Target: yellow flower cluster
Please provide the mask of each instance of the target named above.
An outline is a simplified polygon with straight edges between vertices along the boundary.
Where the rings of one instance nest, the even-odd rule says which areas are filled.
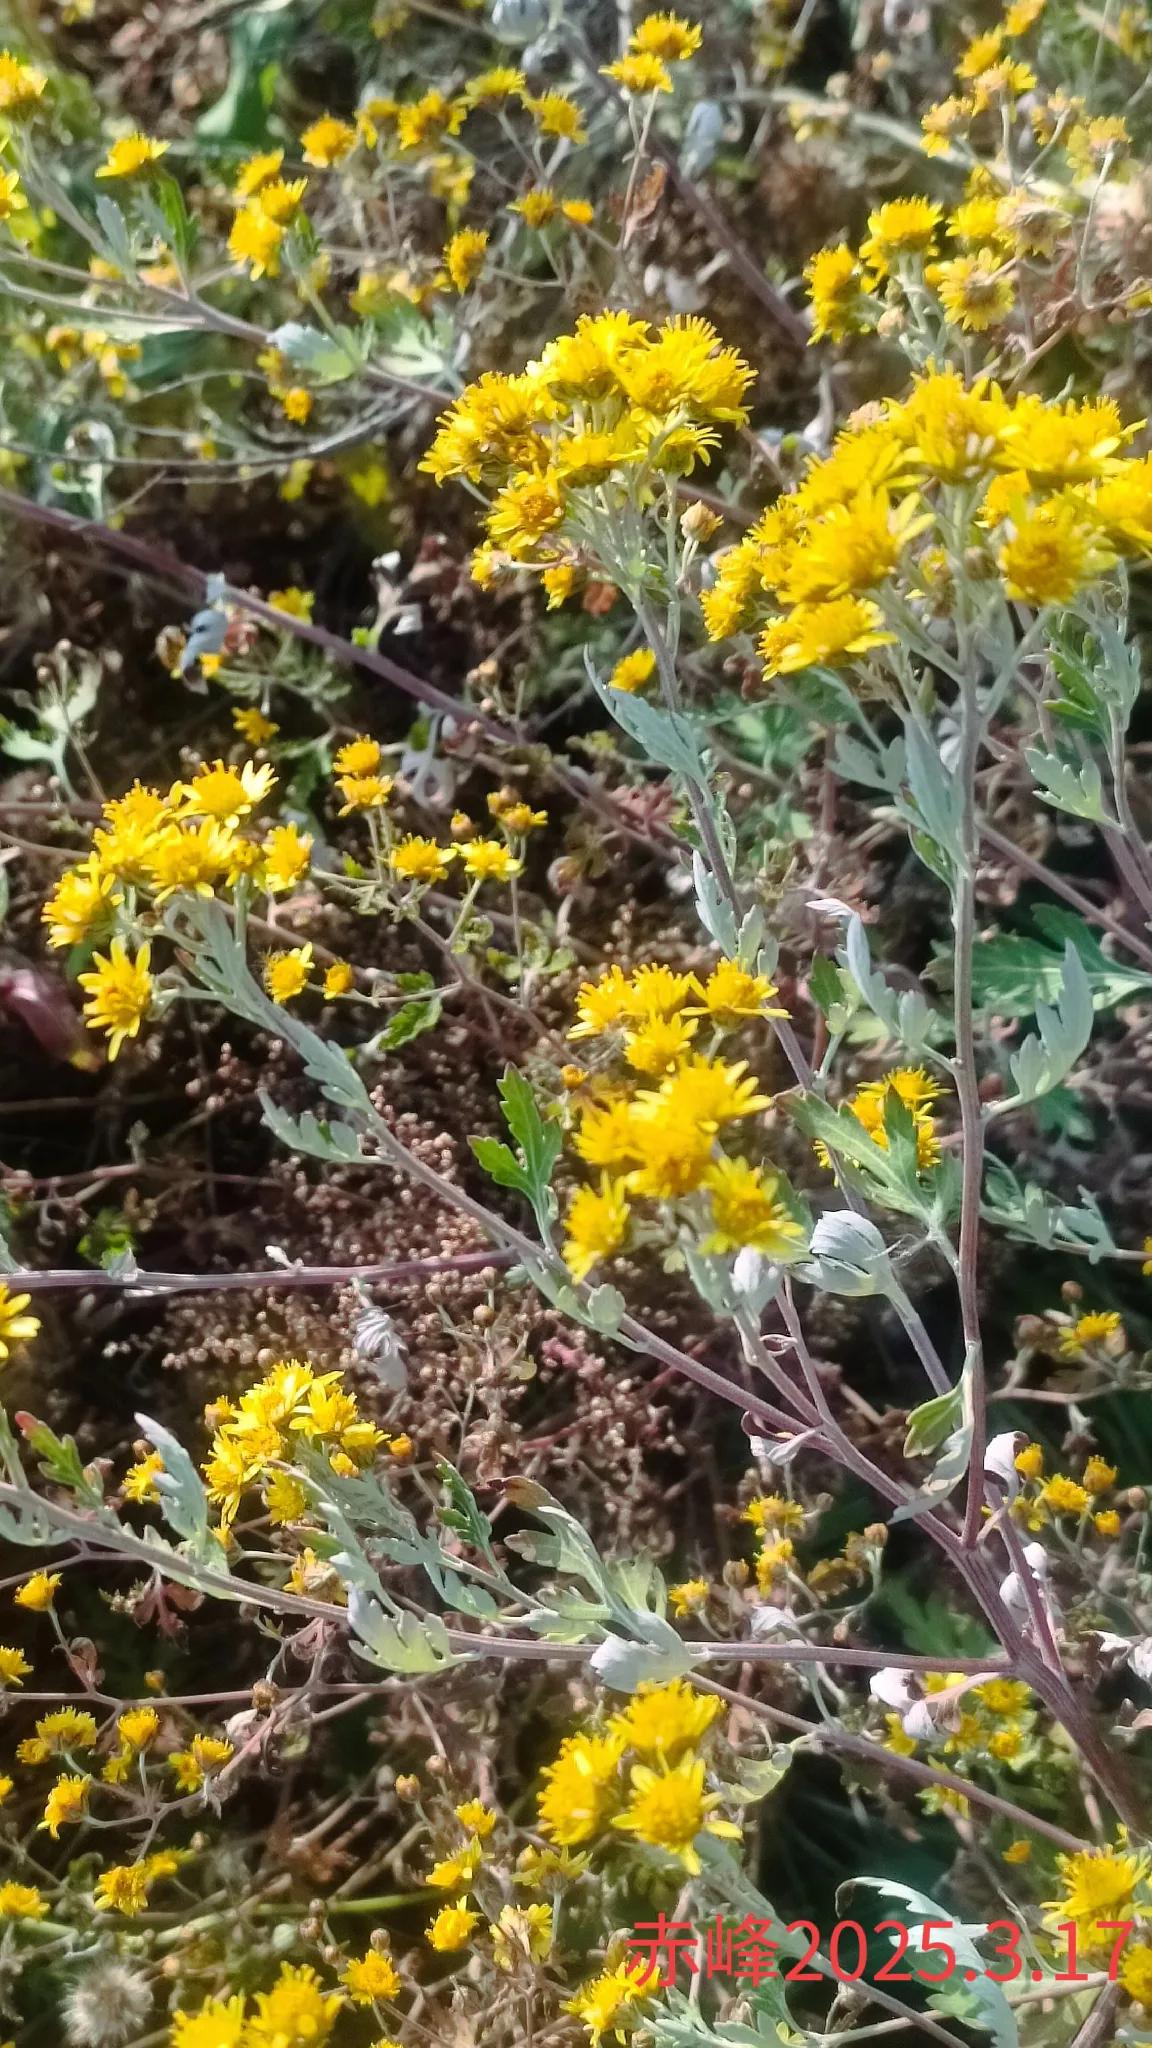
[[[285,235],[297,218],[308,186],[307,178],[285,179],[280,176],[285,154],[280,148],[253,156],[240,169],[233,192],[236,209],[228,241],[229,255],[255,279],[278,274]],[[305,151],[307,162],[324,161]]]
[[[854,665],[878,686],[870,655],[898,639],[903,605],[931,615],[941,563],[963,560],[967,575],[999,581],[1004,597],[1039,606],[1067,603],[1123,556],[1140,556],[1152,549],[1152,460],[1124,453],[1135,428],[1124,424],[1112,399],[1049,401],[1028,393],[1010,397],[987,378],[968,385],[953,369],[930,369],[917,379],[906,399],[886,401],[876,417],[843,430],[827,458],[812,462],[798,487],[778,500],[741,542],[718,558],[714,583],[701,598],[708,633],[714,641],[757,629],[766,677]]]
[[[292,1464],[295,1447],[302,1443],[316,1446],[336,1473],[350,1475],[371,1463],[380,1447],[390,1442],[385,1433],[361,1417],[354,1396],[345,1390],[341,1372],[318,1373],[306,1361],[289,1360],[278,1363],[236,1402],[218,1398],[205,1413],[213,1432],[210,1454],[202,1469],[211,1499],[218,1504],[225,1527],[234,1520],[247,1490],[261,1485],[269,1512],[288,1507],[290,1512],[276,1512],[276,1520],[294,1520],[307,1511],[308,1494],[301,1480],[273,1468]]]
[[[875,1081],[864,1084],[849,1097],[845,1105],[878,1147],[883,1150],[889,1150],[889,1139],[885,1118],[890,1099],[894,1095],[911,1115],[917,1143],[917,1163],[922,1171],[938,1163],[941,1149],[932,1107],[942,1091],[940,1085],[921,1068],[897,1068]],[[828,1149],[821,1141],[814,1148],[823,1165],[832,1165]]]
[[[803,1250],[804,1231],[783,1176],[723,1152],[718,1139],[723,1129],[771,1107],[742,1061],[728,1062],[715,1055],[727,1034],[751,1021],[782,1013],[773,1007],[774,987],[767,978],[726,959],[705,980],[658,965],[642,966],[629,975],[613,965],[598,982],[580,987],[572,1039],[596,1041],[597,1072],[567,1070],[566,1079],[583,1094],[573,1146],[583,1162],[601,1171],[599,1185],[579,1188],[567,1209],[564,1257],[575,1278],[584,1279],[597,1263],[622,1249],[630,1237],[636,1201],[659,1204],[660,1227],[682,1228],[709,1253],[730,1253],[749,1246],[777,1259],[796,1258]]]
[[[735,350],[723,347],[712,325],[699,317],[676,318],[654,331],[647,321],[613,311],[580,318],[574,333],[550,341],[538,360],[518,375],[487,372],[442,415],[434,442],[421,464],[439,483],[456,476],[497,489],[487,520],[487,542],[474,559],[474,574],[482,583],[513,563],[541,569],[550,598],[565,596],[581,570],[597,559],[596,520],[648,502],[656,491],[710,458],[721,426],[745,420],[744,398],[754,373]]]
[[[241,829],[276,784],[271,766],[247,761],[236,768],[219,760],[201,767],[188,782],[175,782],[166,793],[136,783],[126,795],[105,803],[89,856],[64,874],[42,911],[51,947],[69,948],[108,938],[118,924],[133,931],[141,912],[183,893],[206,897],[245,882],[272,895],[290,891],[308,873],[312,841],[292,824],[275,826],[261,842]],[[90,1026],[108,1033],[110,1058],[116,1058],[126,1038],[136,1036],[152,1002],[155,985],[148,942],[130,957],[123,936],[117,935],[79,979],[88,996],[84,1011]]]
[[[297,2044],[308,2044],[308,2048],[325,2048],[346,1999],[341,1991],[327,1991],[313,1966],[282,1963],[272,1988],[255,1996],[247,2013],[243,1993],[209,1998],[193,2010],[178,2008],[174,2013],[169,2037],[171,2048],[297,2048]]]
[[[1083,1532],[1091,1530],[1109,1542],[1122,1535],[1122,1520],[1118,1509],[1104,1505],[1104,1499],[1116,1485],[1117,1469],[1097,1454],[1089,1457],[1079,1480],[1066,1473],[1045,1474],[1045,1456],[1042,1446],[1031,1441],[1016,1454],[1015,1469],[1023,1485],[1012,1505],[1013,1515],[1033,1533],[1051,1522],[1073,1520]],[[1119,1324],[1119,1317],[1101,1316],[1080,1318],[1083,1323]],[[1074,1353],[1083,1347],[1075,1342],[1071,1348]]]
[[[498,791],[488,798],[488,810],[505,835],[503,841],[468,835],[447,846],[421,834],[397,835],[392,828],[389,807],[395,785],[392,777],[382,773],[382,748],[374,739],[361,735],[343,745],[336,753],[334,765],[336,791],[343,799],[340,816],[362,813],[371,818],[374,841],[384,870],[407,896],[447,879],[452,863],[458,863],[473,890],[487,882],[510,883],[524,868],[519,848],[527,835],[547,823],[547,815],[514,796]],[[469,820],[460,815],[453,818],[453,829],[470,834]]]
[[[675,1859],[691,1875],[702,1869],[696,1843],[701,1832],[725,1839],[740,1839],[740,1826],[717,1816],[723,1795],[706,1789],[706,1760],[699,1747],[723,1709],[720,1700],[697,1693],[679,1678],[661,1686],[641,1686],[626,1708],[611,1717],[600,1732],[577,1734],[566,1738],[555,1761],[543,1772],[544,1785],[537,1802],[540,1830],[561,1847],[572,1847],[602,1837],[609,1827]]]

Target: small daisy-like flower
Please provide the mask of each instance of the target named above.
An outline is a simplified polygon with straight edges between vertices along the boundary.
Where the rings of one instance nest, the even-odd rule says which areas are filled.
[[[522,862],[513,856],[507,846],[498,841],[483,839],[472,839],[462,843],[457,852],[469,877],[478,881],[508,882],[522,871]]]
[[[377,740],[361,735],[340,747],[335,756],[333,768],[336,775],[356,777],[371,775],[379,768],[381,757],[381,748]]]
[[[667,66],[659,56],[641,51],[631,51],[611,64],[601,67],[601,73],[620,86],[623,91],[631,95],[654,93],[672,93],[673,81]]]
[[[57,1840],[61,1825],[78,1823],[85,1814],[92,1781],[89,1777],[80,1775],[64,1775],[57,1779],[49,1793],[40,1827]]]
[[[1062,1355],[1073,1356],[1087,1347],[1103,1344],[1112,1338],[1123,1335],[1122,1318],[1118,1312],[1091,1312],[1080,1316],[1067,1328],[1062,1331],[1059,1340],[1059,1349]]]
[[[53,1606],[55,1595],[62,1581],[62,1574],[39,1571],[23,1582],[14,1595],[15,1604],[29,1611],[45,1612]]]
[[[303,590],[296,586],[290,586],[283,589],[270,591],[268,597],[268,603],[276,610],[306,622],[311,620],[315,599],[314,592]]]
[[[481,1918],[480,1914],[463,1903],[443,1906],[426,1928],[426,1937],[432,1949],[442,1953],[452,1953],[466,1946],[473,1930]]]
[[[29,1341],[37,1335],[41,1326],[39,1317],[25,1313],[31,1298],[28,1293],[12,1294],[6,1283],[0,1282],[0,1363],[7,1359],[13,1344]]]
[[[702,1865],[694,1843],[701,1832],[727,1839],[740,1840],[741,1830],[735,1823],[711,1817],[721,1802],[719,1795],[704,1793],[705,1767],[703,1759],[687,1755],[675,1767],[656,1770],[644,1765],[634,1765],[631,1774],[631,1797],[625,1811],[613,1819],[612,1825],[645,1845],[665,1850],[692,1875],[699,1875]]]
[[[702,40],[702,31],[699,26],[671,13],[653,13],[642,20],[631,36],[630,48],[634,51],[651,55],[666,62],[681,62],[689,58],[699,50]]]
[[[613,668],[609,677],[611,687],[629,694],[633,694],[650,682],[656,671],[656,656],[650,648],[637,648],[620,659]]]
[[[78,976],[79,985],[89,992],[84,1008],[85,1018],[91,1028],[105,1031],[109,1038],[109,1060],[117,1059],[126,1038],[135,1038],[150,1006],[154,985],[150,970],[150,945],[142,945],[134,959],[129,959],[123,940],[113,938],[108,955],[95,954],[93,970]]]
[[[269,955],[264,966],[264,985],[274,1002],[284,1004],[301,994],[308,984],[313,962],[313,948],[310,941],[299,947]]]
[[[241,166],[232,189],[233,197],[240,201],[251,197],[270,181],[278,177],[284,162],[284,149],[279,148],[254,155]]]
[[[341,1980],[355,2004],[369,2004],[377,2000],[393,2000],[402,1988],[400,1977],[390,1956],[382,1951],[370,1950],[361,1958],[350,1958],[341,1974]]]
[[[445,247],[443,257],[445,269],[453,287],[459,294],[467,291],[481,273],[489,241],[487,232],[475,229],[462,229],[452,236]]]
[[[705,1578],[699,1577],[670,1586],[668,1590],[669,1602],[676,1617],[681,1619],[701,1612],[706,1605],[710,1594],[710,1582]]]
[[[139,131],[113,142],[104,162],[94,174],[101,179],[116,179],[134,176],[145,170],[150,170],[171,147],[170,143],[156,140]]]
[[[264,745],[278,734],[280,728],[275,722],[267,718],[260,708],[254,707],[234,707],[232,713],[233,724],[238,734],[254,747]]]
[[[330,115],[321,117],[307,128],[300,139],[304,162],[318,168],[327,168],[339,164],[355,146],[357,138],[355,128],[345,121]]]
[[[31,1674],[32,1667],[20,1650],[0,1644],[0,1689],[21,1686],[25,1677]]]
[[[323,988],[325,998],[330,1000],[349,992],[355,986],[355,971],[347,961],[338,960],[331,963],[326,969]]]

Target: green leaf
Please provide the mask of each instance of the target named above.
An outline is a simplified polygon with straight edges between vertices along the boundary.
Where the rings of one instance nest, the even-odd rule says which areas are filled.
[[[287,322],[271,333],[270,342],[293,367],[304,372],[312,382],[324,386],[346,381],[360,373],[364,366],[365,357],[359,333],[352,329],[342,326],[330,334],[298,322]]]
[[[220,99],[197,119],[195,133],[200,140],[228,144],[237,148],[254,149],[269,140],[268,118],[275,82],[274,62],[294,34],[293,15],[295,0],[265,0],[262,6],[246,6],[235,16],[230,41],[230,66],[228,83]]]
[[[1102,775],[1094,761],[1071,761],[1035,748],[1024,749],[1024,757],[1032,774],[1042,801],[1070,815],[1099,824],[1116,824],[1104,807]]]
[[[1091,1037],[1094,1013],[1091,987],[1082,957],[1070,942],[1065,946],[1060,993],[1055,1007],[1038,1001],[1034,1007],[1039,1035],[1029,1034],[1017,1052],[1010,1056],[1009,1065],[1018,1093],[1008,1102],[995,1105],[995,1113],[1030,1102],[1065,1080],[1087,1047]]]
[[[484,1170],[498,1185],[516,1189],[530,1195],[531,1182],[526,1170],[517,1161],[509,1147],[501,1140],[486,1137],[469,1139],[470,1148]]]
[[[172,1530],[187,1543],[193,1556],[203,1557],[211,1554],[218,1563],[220,1555],[216,1539],[211,1536],[208,1500],[204,1484],[190,1455],[176,1437],[164,1427],[143,1415],[135,1417],[142,1434],[163,1457],[164,1469],[155,1480],[163,1516]]]
[[[854,1003],[850,996],[843,972],[828,957],[820,955],[813,959],[807,978],[809,994],[833,1032],[841,1030],[850,1019]]]

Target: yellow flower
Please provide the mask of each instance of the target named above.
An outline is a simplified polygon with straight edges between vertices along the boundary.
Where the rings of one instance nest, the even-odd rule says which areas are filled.
[[[609,78],[628,94],[671,93],[673,89],[672,77],[665,64],[657,55],[633,50],[611,64],[601,67],[601,74]]]
[[[280,173],[284,160],[284,149],[278,148],[266,152],[255,154],[240,167],[233,190],[233,197],[239,200],[248,199]]]
[[[650,648],[639,648],[624,656],[616,663],[609,676],[609,683],[613,688],[632,694],[652,680],[656,667],[656,656]]]
[[[770,1005],[777,992],[776,987],[767,976],[755,974],[728,959],[719,961],[703,985],[693,976],[693,991],[701,998],[699,1006],[689,1008],[686,1014],[705,1016],[715,1023],[733,1025],[745,1019],[767,1015],[782,1016],[787,1013]]]
[[[186,816],[207,817],[223,825],[235,824],[264,800],[276,783],[275,773],[270,764],[246,762],[237,770],[218,759],[215,763],[202,766],[189,784],[176,785],[181,815]]]
[[[666,12],[650,14],[642,20],[632,34],[629,47],[636,52],[649,54],[667,62],[685,61],[700,49],[703,30],[681,17]]]
[[[446,245],[443,254],[444,265],[454,289],[463,294],[475,281],[482,271],[489,238],[487,232],[474,229],[462,229],[453,235]]]
[[[1062,1331],[1059,1340],[1059,1349],[1062,1355],[1073,1356],[1087,1347],[1105,1344],[1114,1337],[1124,1340],[1124,1330],[1121,1315],[1117,1312],[1092,1312],[1080,1316],[1067,1328]]]
[[[1002,1853],[1002,1860],[1011,1865],[1020,1865],[1025,1864],[1031,1860],[1032,1850],[1032,1843],[1027,1838],[1019,1838],[1010,1843]]]
[[[147,1906],[152,1875],[146,1862],[141,1864],[109,1867],[102,1872],[95,1889],[95,1903],[98,1910],[119,1912],[128,1917],[138,1915]]]
[[[1114,1539],[1120,1536],[1122,1529],[1121,1517],[1116,1510],[1103,1510],[1093,1515],[1093,1525],[1097,1534],[1107,1539]]]
[[[1014,1465],[1017,1472],[1026,1480],[1035,1480],[1042,1475],[1044,1467],[1044,1452],[1040,1445],[1034,1442],[1026,1445],[1015,1456]]]
[[[280,265],[280,256],[284,235],[283,228],[262,211],[258,203],[249,203],[237,212],[228,237],[228,250],[233,260],[246,267],[253,280],[277,276]]]
[[[43,96],[47,86],[47,76],[25,63],[8,49],[0,51],[0,113],[8,114],[25,110]]]
[[[573,225],[583,227],[590,226],[594,218],[594,208],[588,200],[581,198],[568,198],[561,201],[560,212],[567,221]]]
[[[11,214],[28,209],[28,201],[21,187],[17,173],[0,169],[0,221],[9,218]]]
[[[630,1066],[640,1073],[656,1077],[665,1074],[682,1060],[699,1028],[696,1020],[683,1014],[667,1017],[653,1016],[625,1035],[625,1056]]]
[[[294,822],[274,828],[264,846],[263,870],[265,886],[271,893],[281,893],[294,887],[308,873],[313,842],[311,835],[301,835]]]
[[[723,1158],[709,1168],[702,1183],[710,1195],[712,1230],[704,1241],[704,1249],[711,1253],[729,1253],[748,1246],[775,1260],[783,1261],[800,1256],[804,1249],[804,1229],[778,1194],[783,1182],[777,1174],[766,1174],[741,1158]]]
[[[138,131],[114,142],[109,149],[105,162],[95,172],[96,177],[102,179],[115,179],[132,176],[155,165],[170,148],[172,144],[151,138]]]
[[[88,1776],[64,1775],[57,1779],[49,1793],[40,1827],[57,1840],[61,1825],[78,1823],[85,1813],[92,1781]]]
[[[159,1452],[150,1452],[128,1469],[122,1484],[121,1490],[124,1498],[140,1504],[157,1502],[161,1496],[155,1480],[164,1470],[163,1458]]]
[[[588,139],[581,108],[564,91],[550,90],[537,97],[525,97],[524,105],[541,134],[559,137],[579,145]]]
[[[798,1529],[804,1526],[805,1512],[800,1504],[780,1495],[755,1496],[743,1510],[741,1518],[762,1534],[767,1529],[777,1530]]]
[[[581,1188],[573,1196],[568,1207],[563,1255],[567,1267],[577,1281],[583,1281],[596,1265],[622,1248],[629,1233],[630,1211],[623,1184],[603,1173],[598,1190],[592,1187]]]
[[[895,636],[884,628],[882,614],[874,602],[855,596],[842,596],[811,605],[800,605],[788,616],[770,619],[758,641],[766,677],[792,674],[821,665],[838,666],[848,659],[892,643]]]
[[[37,1888],[12,1881],[0,1883],[0,1918],[40,1920],[49,1913],[49,1906]]]
[[[468,1891],[482,1860],[482,1845],[474,1836],[453,1856],[439,1860],[428,1873],[425,1882],[430,1887],[454,1893]]]
[[[701,1832],[728,1839],[739,1839],[741,1831],[735,1823],[709,1817],[720,1802],[720,1795],[704,1793],[705,1766],[703,1759],[685,1755],[676,1766],[656,1771],[645,1765],[635,1765],[630,1773],[631,1796],[625,1811],[614,1818],[611,1826],[634,1836],[639,1843],[664,1850],[677,1859],[691,1875],[699,1875],[702,1865],[694,1843]]]
[[[611,2033],[614,2039],[622,2040],[624,2031],[621,2021],[628,2018],[631,2006],[651,1996],[656,1982],[650,1978],[646,1984],[639,1983],[633,1969],[622,1963],[584,1984],[570,2000],[565,2001],[564,2010],[574,2015],[588,2029],[591,2048],[598,2048],[606,2033]]]
[[[487,1807],[478,1798],[458,1805],[453,1809],[456,1819],[467,1829],[473,1833],[481,1840],[486,1840],[496,1828],[498,1816],[495,1811]]]
[[[41,1327],[40,1318],[25,1313],[31,1298],[28,1293],[11,1294],[6,1283],[0,1281],[0,1364],[8,1358],[12,1345],[29,1341],[37,1335]]]
[[[254,747],[263,745],[276,736],[280,729],[276,723],[269,719],[256,706],[246,707],[233,707],[232,716],[234,726],[239,735]]]
[[[447,876],[449,863],[455,856],[455,849],[442,847],[434,840],[416,835],[412,835],[400,840],[388,853],[388,864],[392,873],[406,880],[425,883],[441,881]]]
[[[1097,1455],[1093,1455],[1087,1462],[1083,1476],[1083,1483],[1088,1492],[1095,1495],[1109,1490],[1115,1485],[1117,1477],[1117,1468]]]
[[[93,970],[78,976],[79,985],[90,993],[83,1006],[85,1018],[91,1028],[104,1030],[109,1036],[109,1060],[116,1060],[126,1038],[135,1038],[150,1006],[154,984],[149,970],[150,946],[146,943],[141,946],[134,960],[129,959],[122,940],[113,938],[108,955],[95,954]]]
[[[149,1746],[159,1732],[160,1721],[156,1709],[150,1705],[125,1710],[119,1717],[116,1730],[117,1736],[121,1743],[132,1750],[138,1752]]]
[[[284,1004],[301,994],[307,986],[313,964],[311,943],[307,942],[302,946],[272,954],[266,958],[263,977],[265,987],[275,1003]]]
[[[270,591],[268,597],[268,603],[275,609],[291,617],[306,621],[311,619],[315,598],[314,593],[301,589],[296,586],[290,586],[283,589]]]
[[[523,1908],[508,1904],[502,1908],[498,1920],[489,1929],[493,1945],[493,1962],[503,1971],[512,1972],[523,1962],[541,1962],[549,1955],[553,1936],[553,1907],[547,1903],[536,1903]]]
[[[1053,1513],[1062,1514],[1083,1515],[1090,1508],[1090,1496],[1084,1487],[1065,1475],[1055,1473],[1042,1487],[1039,1498]]]
[[[363,1957],[349,1959],[341,1974],[341,1979],[354,2003],[369,2004],[376,2000],[391,2000],[397,1996],[402,1987],[400,1977],[390,1957],[382,1951],[370,1949]]]
[[[599,1833],[619,1803],[619,1767],[625,1746],[617,1733],[599,1735],[578,1734],[565,1739],[554,1762],[543,1771],[543,1788],[538,1797],[538,1823],[541,1831],[563,1849],[592,1840]]]
[[[963,332],[982,333],[1004,320],[1015,304],[1015,288],[1008,268],[992,252],[982,250],[966,255],[931,265],[927,273],[928,281],[937,292],[948,316]]]
[[[1149,1875],[1149,1858],[1143,1853],[1126,1853],[1121,1849],[1103,1849],[1077,1852],[1056,1858],[1062,1889],[1061,1898],[1043,1903],[1045,1926],[1055,1929],[1068,1920],[1076,1923],[1082,1950],[1093,1954],[1111,1948],[1113,1936],[1098,1929],[1096,1922],[1134,1917],[1130,1914],[1136,1892],[1146,1883]]]
[[[463,100],[449,100],[439,89],[431,89],[417,101],[400,107],[397,116],[397,135],[401,149],[405,151],[416,149],[456,134],[462,125],[468,110]]]
[[[464,1903],[443,1906],[426,1928],[426,1938],[433,1949],[442,1953],[455,1952],[466,1945],[481,1916]]]
[[[337,788],[345,800],[340,810],[339,816],[345,816],[357,811],[383,808],[390,798],[394,785],[393,778],[374,774],[361,775],[344,775],[338,778]]]
[[[345,121],[330,115],[321,117],[307,128],[300,139],[303,158],[306,163],[318,168],[326,168],[339,164],[353,149],[357,140],[355,128]]]
[[[364,735],[359,735],[353,740],[344,744],[335,754],[332,771],[338,776],[366,776],[375,772],[379,767],[381,759],[381,748],[379,742]]]
[[[701,1612],[706,1605],[710,1594],[710,1584],[706,1578],[699,1577],[670,1586],[668,1590],[669,1603],[675,1616],[682,1619],[690,1615]]]
[[[92,1715],[85,1711],[67,1706],[40,1717],[36,1723],[36,1741],[40,1750],[39,1761],[43,1761],[49,1756],[77,1749],[89,1749],[95,1746],[97,1738],[97,1725]]]
[[[462,843],[457,851],[469,877],[478,881],[508,882],[522,871],[522,862],[513,856],[507,846],[499,842],[485,839],[471,839]]]
[[[845,242],[819,250],[809,261],[804,272],[813,318],[812,342],[825,338],[841,339],[852,330],[854,313],[869,289],[855,255]]]
[[[349,992],[355,985],[355,970],[347,961],[336,960],[327,967],[323,985],[323,993],[326,999],[333,999]]]
[[[495,104],[507,98],[518,96],[526,91],[526,78],[523,71],[509,66],[498,66],[467,80],[461,98],[468,109],[488,103]]]
[[[13,1686],[20,1686],[26,1676],[31,1674],[32,1668],[20,1650],[0,1644],[0,1689]]]
[[[309,1965],[282,1964],[276,1983],[270,1991],[256,1995],[256,2013],[249,2020],[244,2035],[245,2048],[322,2048],[329,2036],[342,2005],[340,1993],[324,1993],[317,1974]]]
[[[65,873],[44,905],[40,916],[49,928],[49,945],[55,949],[68,948],[107,928],[112,919],[114,907],[120,900],[113,876],[102,871],[101,863],[94,855],[81,865]]]
[[[194,1794],[202,1787],[207,1777],[228,1762],[234,1753],[232,1744],[221,1738],[196,1735],[188,1749],[171,1753],[165,1761],[173,1773],[180,1791]]]
[[[1067,604],[1086,583],[1113,564],[1113,554],[1093,533],[1079,508],[1067,499],[1050,499],[1022,516],[999,552],[999,563],[1008,596],[1032,604]]]
[[[1147,2010],[1152,2009],[1152,1946],[1144,1942],[1136,1942],[1124,1949],[1119,1972],[1121,1985],[1130,1998]]]
[[[868,216],[868,236],[861,245],[861,255],[879,277],[887,276],[896,260],[905,255],[925,253],[932,246],[943,212],[941,205],[920,197],[891,200]]]
[[[257,205],[264,216],[282,226],[289,224],[298,210],[307,188],[308,181],[304,178],[294,180],[277,179],[264,185],[259,194]]]
[[[18,1588],[14,1596],[15,1604],[30,1611],[45,1612],[53,1606],[55,1594],[62,1581],[62,1575],[41,1570],[33,1575]]]
[[[641,1684],[624,1710],[610,1718],[607,1731],[618,1736],[624,1746],[637,1752],[641,1758],[671,1763],[687,1749],[695,1748],[724,1710],[720,1699],[694,1691],[684,1680],[676,1679],[662,1685]]]
[[[193,2013],[177,2008],[173,2014],[171,2033],[171,2048],[239,2048],[244,2032],[244,1996],[238,1993],[228,1997],[209,1999]]]
[[[306,387],[293,387],[281,393],[280,400],[281,407],[285,416],[292,424],[305,425],[314,407],[314,396]]]

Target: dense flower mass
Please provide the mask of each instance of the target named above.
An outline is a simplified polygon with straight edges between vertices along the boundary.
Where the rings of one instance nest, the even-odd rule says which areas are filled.
[[[592,1066],[571,1076],[576,1114],[573,1149],[599,1179],[577,1190],[567,1208],[564,1256],[572,1274],[581,1280],[627,1245],[635,1233],[640,1241],[666,1232],[718,1254],[754,1249],[781,1263],[801,1257],[807,1239],[803,1211],[781,1173],[722,1150],[721,1134],[770,1108],[770,1098],[760,1093],[745,1061],[717,1056],[724,1038],[749,1023],[781,1016],[769,978],[726,959],[705,980],[658,965],[641,966],[629,977],[614,965],[599,981],[580,988],[570,1039],[589,1042]]]
[[[487,372],[444,414],[423,465],[439,483],[456,476],[497,490],[487,520],[487,544],[476,557],[473,573],[483,582],[511,564],[531,565],[548,573],[590,565],[603,555],[596,535],[605,518],[645,506],[711,456],[719,442],[719,427],[743,423],[753,371],[734,349],[724,347],[710,322],[695,316],[671,320],[658,329],[622,311],[582,316],[573,333],[556,339],[519,375]]]
[[[1028,393],[1010,397],[988,377],[968,382],[952,368],[928,368],[915,380],[906,399],[886,401],[868,420],[842,430],[828,458],[813,460],[797,489],[777,500],[743,540],[717,558],[715,576],[700,598],[707,630],[715,641],[754,630],[768,678],[819,667],[855,670],[865,688],[882,690],[886,651],[896,643],[910,613],[925,631],[939,613],[939,568],[962,550],[969,573],[1034,606],[1064,605],[1123,558],[1139,558],[1152,550],[1152,466],[1127,450],[1136,428],[1125,424],[1112,400],[1049,402]]]

